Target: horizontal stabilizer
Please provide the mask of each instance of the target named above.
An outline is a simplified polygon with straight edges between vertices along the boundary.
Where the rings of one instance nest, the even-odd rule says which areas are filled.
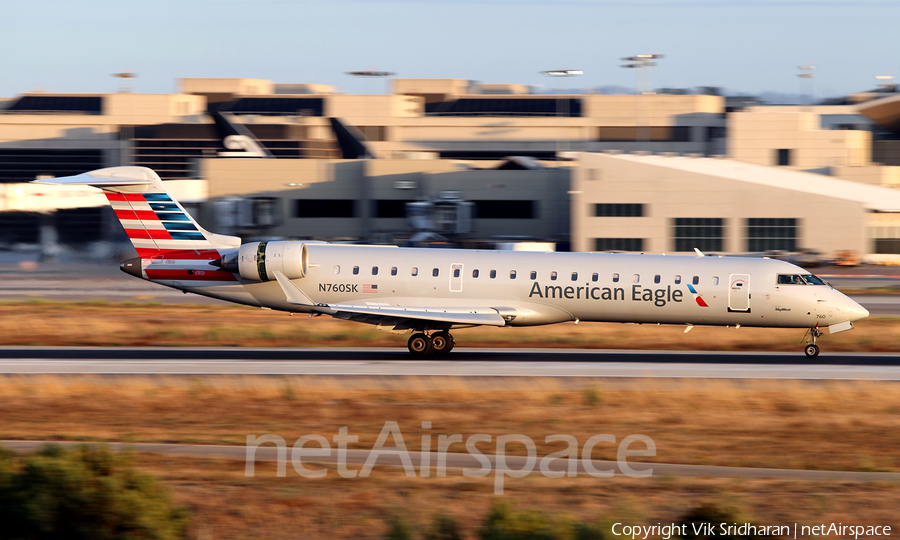
[[[87,185],[99,187],[110,186],[149,185],[153,184],[155,175],[152,171],[143,167],[120,166],[96,170],[72,176],[36,180],[32,183],[55,185]]]

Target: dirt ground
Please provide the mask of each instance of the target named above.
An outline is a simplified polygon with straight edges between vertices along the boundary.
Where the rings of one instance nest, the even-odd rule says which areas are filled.
[[[315,318],[241,306],[184,305],[90,302],[47,302],[36,300],[24,302],[0,302],[0,346],[231,346],[242,347],[375,346],[405,346],[408,336],[391,334],[364,324],[338,320],[325,316]],[[459,347],[532,347],[632,349],[751,351],[758,350],[800,352],[803,330],[781,329],[698,327],[684,335],[684,326],[671,326],[606,323],[563,323],[539,328],[474,328],[453,331]],[[856,324],[854,330],[821,338],[820,345],[824,351],[890,352],[900,350],[900,317],[871,317]]]
[[[360,439],[349,447],[371,449],[385,421],[397,421],[409,450],[421,448],[422,421],[432,421],[429,435],[526,434],[536,441],[540,456],[563,447],[542,443],[547,434],[571,434],[581,443],[594,434],[613,434],[617,440],[638,432],[654,439],[658,454],[643,461],[737,466],[868,471],[900,471],[900,385],[883,382],[727,380],[484,379],[424,377],[350,379],[300,376],[273,377],[77,376],[29,375],[0,377],[0,439],[17,439],[204,443],[244,445],[247,435],[279,434],[290,444],[304,434],[318,434],[330,439],[344,425]],[[452,472],[445,478],[407,478],[401,469],[377,468],[369,478],[342,479],[331,468],[324,479],[307,479],[293,473],[278,479],[273,464],[257,464],[256,477],[244,477],[244,462],[137,455],[138,466],[157,475],[192,512],[194,535],[199,538],[381,538],[390,515],[401,514],[419,530],[441,511],[456,517],[471,538],[494,500],[492,476],[475,480]],[[536,475],[507,481],[504,496],[522,509],[539,509],[556,519],[575,519],[609,525],[617,521],[638,524],[666,523],[705,501],[736,508],[749,520],[763,524],[838,522],[900,525],[895,514],[900,486],[894,483],[796,482],[765,480],[684,479],[658,475],[648,479],[545,478]],[[615,445],[597,445],[594,459],[615,459]]]

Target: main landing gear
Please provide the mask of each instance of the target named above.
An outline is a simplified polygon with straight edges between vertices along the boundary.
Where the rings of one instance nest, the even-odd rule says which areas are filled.
[[[814,358],[818,356],[819,352],[819,347],[816,343],[817,338],[822,336],[824,334],[816,326],[807,332],[807,344],[804,349],[805,355],[809,358]]]
[[[409,352],[416,356],[426,356],[430,354],[441,356],[448,354],[454,347],[455,341],[450,333],[446,331],[439,331],[429,335],[424,332],[419,332],[415,333],[409,338],[408,345]]]

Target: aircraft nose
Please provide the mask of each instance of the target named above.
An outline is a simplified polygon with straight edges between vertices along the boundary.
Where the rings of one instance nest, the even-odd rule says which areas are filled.
[[[869,316],[869,311],[858,303],[851,299],[847,299],[849,300],[847,308],[850,314],[850,320],[851,322],[863,319]]]

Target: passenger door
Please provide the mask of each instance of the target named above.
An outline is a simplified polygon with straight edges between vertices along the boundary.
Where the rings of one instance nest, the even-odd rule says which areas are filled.
[[[750,276],[746,274],[731,274],[729,282],[728,301],[728,312],[750,312],[750,295],[749,284]]]
[[[451,265],[450,273],[450,277],[449,288],[450,292],[462,292],[463,264],[455,263]]]

